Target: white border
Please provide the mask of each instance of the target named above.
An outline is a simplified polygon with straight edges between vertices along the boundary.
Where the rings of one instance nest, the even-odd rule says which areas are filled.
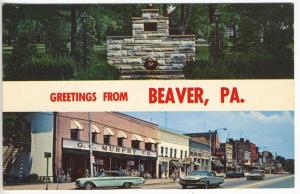
[[[300,86],[299,80],[300,72],[300,67],[299,69],[298,64],[300,57],[299,52],[300,48],[299,41],[299,33],[300,3],[294,0],[292,1],[281,1],[275,0],[271,1],[267,0],[263,1],[253,0],[240,1],[236,0],[226,1],[204,0],[200,1],[192,0],[155,0],[143,0],[137,1],[119,0],[115,1],[99,0],[86,0],[88,1],[80,0],[18,0],[2,0],[1,3],[32,3],[47,4],[62,3],[71,4],[80,3],[84,4],[93,3],[110,3],[108,4],[117,3],[222,3],[260,3],[267,2],[265,3],[278,2],[293,2],[295,6],[294,13],[295,13],[294,17],[295,23],[294,33],[295,45],[294,44],[295,52],[295,66],[295,96],[296,102],[295,111],[295,161],[299,161],[300,161],[299,154],[298,154],[300,143],[296,140],[300,139],[299,126],[300,119],[298,110],[299,112]],[[85,193],[90,192],[98,193],[111,194],[119,193],[121,191],[125,193],[136,193],[153,194],[153,192],[164,192],[170,194],[181,193],[179,194],[186,193],[191,194],[205,192],[202,190],[139,190],[102,190],[100,191],[79,191]],[[281,194],[285,192],[294,193],[300,193],[299,180],[299,172],[297,163],[295,162],[295,189],[261,189],[257,190],[262,193]],[[221,190],[205,190],[206,193],[225,193],[229,194],[244,193],[252,193],[256,191],[256,190],[250,189],[225,189]],[[36,191],[30,190],[28,191],[3,191],[3,193],[31,193],[41,193],[41,191]],[[78,191],[59,191],[59,193],[73,193]],[[47,193],[57,193],[57,191],[47,191]],[[0,175],[0,181],[2,181],[2,175]],[[0,58],[2,62],[2,51]],[[2,118],[0,122],[2,128]],[[2,40],[1,42],[1,51],[2,49]],[[2,135],[2,131],[1,129],[0,135]],[[2,155],[1,153],[0,159],[2,159]],[[1,106],[2,104],[2,96],[1,99]],[[0,12],[2,14],[2,7]],[[1,21],[1,27],[2,25],[2,19]],[[0,71],[2,73],[2,67]],[[2,33],[1,36],[1,41],[2,39]],[[1,164],[0,171],[2,168]],[[2,117],[2,113],[0,116]],[[0,188],[2,188],[1,184]],[[46,191],[42,191],[43,193]],[[2,93],[2,86],[1,91]]]

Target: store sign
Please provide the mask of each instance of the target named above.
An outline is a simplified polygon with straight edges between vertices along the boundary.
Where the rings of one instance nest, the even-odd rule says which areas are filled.
[[[93,151],[97,151],[109,153],[116,153],[130,155],[144,156],[151,157],[157,157],[157,152],[149,151],[145,150],[141,150],[132,148],[122,147],[111,145],[97,144],[93,143]],[[87,142],[77,141],[75,140],[63,139],[63,148],[77,149],[84,150],[89,150],[89,143]]]

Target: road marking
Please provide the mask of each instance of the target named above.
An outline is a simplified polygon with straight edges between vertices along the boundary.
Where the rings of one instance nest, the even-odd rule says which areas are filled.
[[[270,183],[275,183],[281,181],[282,181],[289,178],[294,177],[294,175],[289,175],[291,176],[286,176],[272,179],[268,180],[265,180],[261,182],[257,182],[255,183],[249,184],[242,186],[232,187],[235,188],[257,188],[255,187]]]

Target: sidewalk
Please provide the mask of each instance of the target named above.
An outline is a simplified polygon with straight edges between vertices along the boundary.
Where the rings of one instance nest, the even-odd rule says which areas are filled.
[[[46,184],[28,184],[24,185],[17,185],[3,186],[3,189],[6,190],[45,190],[46,186]],[[49,183],[48,185],[48,189],[51,190],[71,190],[76,188],[75,183],[76,182],[72,182],[70,183]],[[163,184],[173,183],[172,179],[146,179],[144,184],[146,185]]]

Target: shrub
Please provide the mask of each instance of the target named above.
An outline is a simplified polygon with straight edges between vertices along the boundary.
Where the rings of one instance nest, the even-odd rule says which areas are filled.
[[[97,63],[87,67],[86,69],[77,71],[75,74],[74,78],[77,80],[114,80],[119,79],[120,74],[117,68],[114,67],[105,63]]]
[[[294,77],[293,62],[294,61],[289,59],[291,58],[285,57],[286,61],[281,55],[276,56],[272,54],[264,52],[249,52],[245,53],[239,52],[230,52],[225,54],[223,58],[217,63],[212,63],[208,61],[200,61],[188,62],[184,69],[184,74],[187,79],[260,79],[289,78],[289,79]]]

